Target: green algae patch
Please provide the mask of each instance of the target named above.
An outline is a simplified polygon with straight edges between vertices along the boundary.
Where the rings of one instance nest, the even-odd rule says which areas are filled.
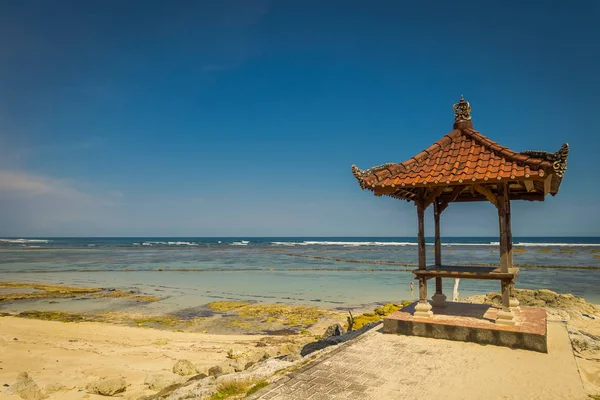
[[[403,301],[399,304],[395,303],[388,303],[375,309],[373,312],[364,313],[361,315],[353,317],[353,321],[352,329],[357,330],[368,324],[380,321],[384,317],[393,313],[413,303],[412,301]],[[348,329],[348,323],[344,326]]]
[[[31,310],[22,312],[16,315],[18,317],[32,319],[37,319],[50,321],[71,322],[92,322],[100,320],[98,317],[92,315],[88,315],[80,313],[65,312],[51,311],[41,311]]]
[[[52,321],[69,322],[97,322],[139,327],[172,330],[172,331],[192,328],[201,324],[207,320],[205,318],[181,319],[175,316],[168,314],[164,315],[144,316],[133,314],[114,312],[106,312],[95,314],[89,314],[72,312],[28,310],[15,315],[15,317]]]
[[[103,290],[99,288],[90,288],[74,287],[59,285],[52,285],[32,283],[6,282],[0,282],[0,288],[13,288],[34,289],[47,292],[70,293],[88,293],[99,292]]]
[[[162,299],[154,296],[144,295],[137,294],[139,292],[134,291],[110,290],[97,293],[92,295],[91,298],[120,298],[142,302],[149,303],[159,301]]]
[[[174,327],[180,324],[183,321],[171,315],[157,315],[155,316],[148,316],[140,318],[132,319],[134,324],[140,327]]]
[[[370,323],[376,322],[382,319],[381,316],[374,312],[372,313],[365,313],[359,316],[355,317],[354,318],[354,323],[352,329],[355,330],[361,329],[364,326]]]
[[[315,307],[294,305],[268,304],[257,304],[245,306],[237,311],[240,317],[261,318],[274,323],[279,323],[288,326],[309,326],[315,324],[320,317],[324,316],[328,313]]]
[[[30,300],[43,299],[72,298],[87,296],[91,298],[122,298],[147,303],[162,300],[154,296],[141,295],[136,291],[127,291],[112,289],[77,287],[58,285],[52,285],[32,283],[4,282],[0,282],[0,288],[17,289],[36,290],[27,292],[0,293],[0,301]]]
[[[249,302],[235,301],[223,301],[219,302],[212,302],[208,304],[208,307],[215,311],[222,312],[227,312],[231,311],[236,310],[249,305]]]
[[[22,292],[4,293],[0,294],[0,301],[9,301],[31,299],[60,298],[72,298],[100,292],[104,289],[96,288],[86,288],[66,286],[56,285],[51,285],[31,283],[5,282],[0,282],[0,288],[17,289],[21,289],[36,290],[33,292]]]
[[[394,312],[399,310],[403,307],[401,304],[389,303],[383,306],[379,307],[374,310],[375,314],[379,315],[380,316],[386,316]]]
[[[526,253],[527,251],[526,249],[522,248],[514,248],[512,249],[513,253]]]

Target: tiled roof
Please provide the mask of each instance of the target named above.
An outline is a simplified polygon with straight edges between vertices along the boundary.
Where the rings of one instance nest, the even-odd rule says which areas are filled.
[[[518,153],[496,143],[470,127],[454,130],[425,150],[408,160],[401,163],[390,163],[362,171],[353,165],[351,170],[363,189],[369,189],[378,194],[386,194],[403,198],[395,190],[423,187],[475,184],[489,184],[494,182],[535,181],[542,181],[552,175],[553,187],[551,192],[556,193],[566,167],[568,148],[566,143],[557,153],[529,152]]]

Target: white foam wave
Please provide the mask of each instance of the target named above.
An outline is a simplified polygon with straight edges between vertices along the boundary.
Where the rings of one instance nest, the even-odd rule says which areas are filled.
[[[49,243],[50,241],[51,240],[39,239],[0,239],[0,242],[5,243],[13,243],[17,244],[30,243]]]
[[[353,247],[362,246],[416,246],[418,243],[406,242],[362,242],[340,241],[305,241],[301,242],[271,242],[272,245],[289,246],[297,246],[295,245],[304,246],[314,245],[337,246]]]
[[[233,242],[229,245],[243,246],[247,246],[249,243],[249,241],[245,241],[243,240],[238,242]]]
[[[271,242],[272,245],[277,246],[307,246],[311,245],[316,246],[320,245],[325,246],[341,246],[348,247],[371,246],[417,246],[418,242],[390,242],[368,241],[361,242],[343,241],[305,241],[301,242]],[[587,243],[544,243],[522,242],[514,242],[512,246],[529,247],[600,247],[600,244]],[[499,242],[477,243],[454,243],[442,243],[442,246],[499,246]],[[433,243],[427,243],[426,246],[433,246]]]
[[[150,241],[148,242],[142,242],[141,245],[144,246],[162,245],[169,246],[197,246],[198,244],[194,242],[190,242],[180,241],[174,242],[154,241]],[[134,246],[138,246],[141,244],[139,243],[133,243]]]
[[[600,247],[600,243],[537,243],[519,242],[515,242],[512,246],[533,247]]]

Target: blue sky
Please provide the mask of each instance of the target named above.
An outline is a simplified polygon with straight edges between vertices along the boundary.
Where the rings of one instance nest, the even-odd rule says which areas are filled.
[[[559,195],[542,203],[516,203],[513,207],[513,235],[600,235],[599,189],[600,65],[600,3],[596,1],[461,1],[227,1],[209,1],[2,1],[0,10],[0,236],[320,236],[333,235],[415,236],[416,214],[413,204],[363,193],[349,170],[353,163],[364,169],[387,162],[400,162],[423,150],[452,129],[452,106],[462,93],[471,102],[474,126],[490,138],[519,151],[533,149],[555,151],[566,141],[572,146],[567,172]],[[497,235],[497,214],[492,204],[453,205],[442,216],[442,235]]]

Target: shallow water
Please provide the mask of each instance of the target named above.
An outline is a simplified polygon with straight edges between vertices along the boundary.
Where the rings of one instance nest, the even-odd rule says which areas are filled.
[[[168,239],[127,238],[119,239],[37,239],[35,243],[18,238],[0,240],[0,281],[21,281],[102,287],[135,288],[164,299],[156,303],[136,304],[119,301],[109,303],[110,308],[149,312],[170,312],[195,307],[217,300],[246,300],[306,304],[327,308],[357,307],[374,303],[415,299],[417,295],[408,288],[413,277],[410,272],[417,260],[417,248],[413,238],[302,238],[290,239],[274,238],[248,239],[215,238],[209,239],[186,238]],[[517,281],[517,288],[547,288],[560,293],[571,293],[600,304],[600,270],[586,269],[600,267],[600,238],[515,238],[515,263],[521,264],[582,267],[578,269],[522,268]],[[499,254],[495,238],[448,238],[442,250],[444,264],[498,263]],[[460,297],[500,290],[499,283],[464,279],[460,283]],[[52,305],[56,309],[77,310],[100,307],[100,303],[68,299]],[[19,311],[32,308],[35,304],[27,303],[0,304],[2,310]],[[453,280],[444,280],[447,295],[452,291]],[[433,260],[432,246],[428,246],[427,258]]]

